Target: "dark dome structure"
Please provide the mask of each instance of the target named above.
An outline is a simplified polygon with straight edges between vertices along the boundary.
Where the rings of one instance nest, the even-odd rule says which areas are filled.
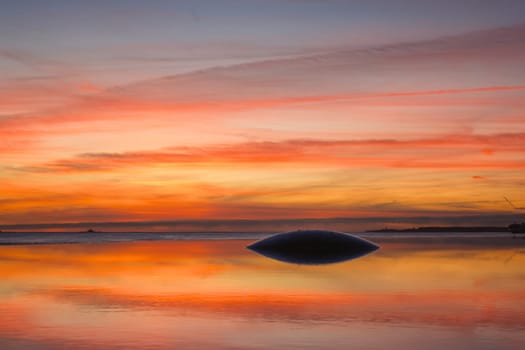
[[[260,240],[247,246],[248,249],[267,257],[284,262],[300,264],[308,264],[313,265],[335,263],[357,258],[370,253],[378,249],[377,245],[364,239],[348,234],[339,232],[320,230],[298,230],[290,232],[277,234]]]

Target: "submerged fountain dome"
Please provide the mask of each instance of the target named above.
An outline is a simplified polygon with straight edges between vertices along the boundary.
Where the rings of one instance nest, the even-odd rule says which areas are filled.
[[[295,231],[277,234],[257,241],[247,246],[248,249],[267,257],[277,260],[290,263],[315,265],[335,263],[357,258],[372,252],[380,248],[376,244],[356,236],[345,233],[321,230],[298,230]]]

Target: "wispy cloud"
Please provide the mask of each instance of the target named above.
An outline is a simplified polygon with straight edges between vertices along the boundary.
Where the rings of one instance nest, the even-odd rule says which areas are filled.
[[[241,164],[287,163],[292,164],[316,164],[331,167],[359,168],[364,167],[479,169],[523,169],[525,165],[521,157],[525,150],[524,133],[510,134],[482,135],[452,135],[438,138],[405,140],[291,140],[280,142],[252,142],[230,145],[215,145],[204,147],[175,147],[154,151],[142,151],[118,153],[85,153],[69,159],[62,159],[47,163],[14,169],[32,172],[67,172],[108,171],[124,167],[142,167],[157,164],[182,164],[189,163],[216,164],[220,163]],[[505,157],[493,157],[494,154],[505,154]]]
[[[81,120],[84,111],[92,118],[107,119],[108,111],[116,109],[168,110],[181,111],[196,109],[206,109],[212,111],[217,108],[238,109],[266,108],[289,104],[336,102],[346,100],[410,97],[434,95],[520,91],[524,90],[523,77],[515,72],[525,51],[525,25],[413,43],[404,43],[359,50],[337,50],[332,53],[303,57],[271,60],[214,68],[126,85],[111,89],[95,98],[84,99],[59,111],[42,112],[35,116],[35,123],[40,118],[47,120]],[[24,61],[33,61],[23,55],[7,52],[8,56],[19,57]],[[110,118],[118,117],[113,113]]]
[[[46,67],[57,64],[55,61],[45,58],[39,56],[26,51],[21,50],[5,49],[0,49],[0,58],[21,64],[29,66],[33,68],[41,68]]]

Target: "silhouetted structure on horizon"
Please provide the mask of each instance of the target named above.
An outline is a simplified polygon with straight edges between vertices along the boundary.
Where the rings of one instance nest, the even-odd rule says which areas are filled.
[[[509,224],[508,229],[509,231],[516,234],[521,233],[525,233],[525,223],[517,224],[519,223],[514,223],[510,225]]]

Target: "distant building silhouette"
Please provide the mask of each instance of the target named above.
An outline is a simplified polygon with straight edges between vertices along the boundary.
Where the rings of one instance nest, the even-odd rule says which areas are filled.
[[[517,224],[519,223],[515,223],[508,226],[509,231],[513,233],[525,233],[525,223]]]

